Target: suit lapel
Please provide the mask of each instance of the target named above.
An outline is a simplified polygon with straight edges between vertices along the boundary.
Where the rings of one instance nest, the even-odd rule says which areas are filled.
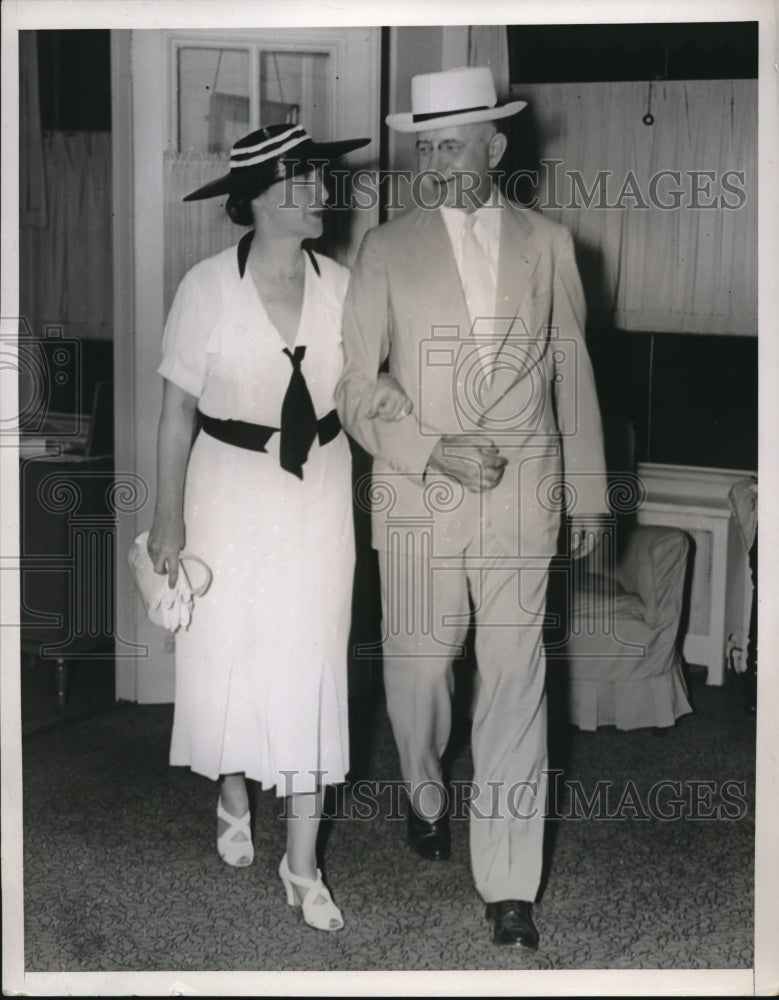
[[[513,207],[506,205],[502,211],[496,301],[496,317],[504,321],[497,325],[504,338],[510,332],[511,324],[520,311],[523,301],[531,286],[531,280],[538,262],[540,251],[532,223]]]
[[[425,289],[425,300],[436,325],[457,324],[462,338],[469,336],[470,320],[466,301],[447,231],[439,211],[416,209],[413,225],[415,247],[412,255],[415,285]],[[532,223],[519,211],[507,205],[502,212],[495,315],[497,319],[496,332],[502,343],[510,332],[513,323],[531,286],[531,280],[538,262],[540,250]]]
[[[412,227],[414,250],[407,256],[410,269],[408,288],[414,288],[415,310],[423,322],[419,328],[425,337],[433,336],[433,327],[441,327],[440,335],[467,340],[470,335],[470,318],[452,247],[440,211],[416,209]],[[523,339],[528,335],[523,325],[516,322],[532,282],[542,252],[536,229],[523,212],[506,205],[501,218],[500,245],[495,315],[496,354],[497,370],[489,385],[483,384],[481,390],[484,410],[488,410],[516,381],[518,373],[516,362],[509,359],[505,368],[500,365],[500,354],[511,335]],[[527,349],[521,348],[522,358]]]
[[[467,338],[470,325],[467,306],[448,233],[440,212],[435,210],[417,209],[413,225],[415,245],[409,259],[414,271],[414,284],[422,293],[418,302],[428,313],[430,325],[427,329],[426,336],[431,336],[431,326],[457,327],[459,332],[448,335]]]
[[[525,367],[528,347],[517,345],[518,356],[507,356],[501,362],[501,355],[512,338],[525,339],[528,331],[517,320],[531,286],[541,251],[532,222],[519,211],[507,205],[502,210],[494,330],[495,338],[495,352],[492,364],[493,376],[486,384],[483,399],[483,411],[487,412],[510,388]]]

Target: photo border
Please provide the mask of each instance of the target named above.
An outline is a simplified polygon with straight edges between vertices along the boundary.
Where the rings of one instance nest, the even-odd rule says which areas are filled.
[[[776,720],[779,715],[779,670],[763,669],[759,682],[757,758],[755,960],[754,970],[614,970],[479,972],[345,972],[287,973],[163,972],[25,973],[23,940],[21,723],[18,631],[0,628],[0,747],[2,751],[2,839],[3,991],[37,995],[209,994],[214,995],[416,995],[646,995],[651,994],[770,995],[779,991],[779,850],[779,768],[777,762]],[[489,2],[478,6],[479,23],[597,23],[682,21],[755,20],[760,21],[759,104],[759,450],[761,546],[759,625],[761,659],[771,668],[777,644],[771,611],[777,587],[776,560],[771,558],[779,540],[772,501],[779,493],[779,428],[775,402],[779,397],[779,360],[775,335],[779,329],[777,286],[779,198],[775,181],[779,152],[777,120],[777,66],[776,9],[770,0],[702,3],[698,0],[658,0],[631,4],[623,1]],[[475,6],[463,0],[401,4],[392,0],[340,0],[338,6],[280,1],[212,3],[208,0],[4,0],[2,7],[2,274],[0,309],[4,335],[13,332],[19,311],[18,162],[18,30],[86,27],[123,29],[184,27],[219,28],[473,23]],[[0,562],[5,570],[19,555],[18,458],[14,447],[0,448]],[[0,370],[0,417],[7,420],[19,408],[15,370]],[[19,601],[19,578],[5,571],[0,595],[2,620],[14,620]]]

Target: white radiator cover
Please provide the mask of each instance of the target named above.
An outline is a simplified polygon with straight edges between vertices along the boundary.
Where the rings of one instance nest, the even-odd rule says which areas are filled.
[[[638,523],[678,527],[687,532],[692,541],[694,550],[687,619],[683,642],[683,654],[688,663],[707,667],[707,684],[722,685],[730,658],[738,670],[744,668],[752,595],[752,587],[748,558],[727,496],[731,487],[737,481],[754,476],[753,472],[639,462],[638,473],[646,490],[646,497],[638,511]]]

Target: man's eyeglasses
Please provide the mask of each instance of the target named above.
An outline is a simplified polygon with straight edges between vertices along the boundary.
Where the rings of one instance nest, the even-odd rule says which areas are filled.
[[[418,140],[415,147],[418,155],[424,157],[430,157],[436,148],[439,152],[447,156],[454,157],[458,155],[466,145],[464,142],[453,139],[445,139],[440,141],[437,145],[429,141],[422,140]]]

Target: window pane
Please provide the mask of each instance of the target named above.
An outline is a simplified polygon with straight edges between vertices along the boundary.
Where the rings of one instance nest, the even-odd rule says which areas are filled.
[[[289,122],[302,124],[313,138],[320,141],[333,138],[331,133],[332,121],[330,67],[329,53],[310,53],[275,51],[263,51],[260,56],[260,125]]]
[[[249,54],[247,50],[194,47],[182,47],[178,54],[179,132],[179,151],[228,152],[235,141],[249,130]]]

